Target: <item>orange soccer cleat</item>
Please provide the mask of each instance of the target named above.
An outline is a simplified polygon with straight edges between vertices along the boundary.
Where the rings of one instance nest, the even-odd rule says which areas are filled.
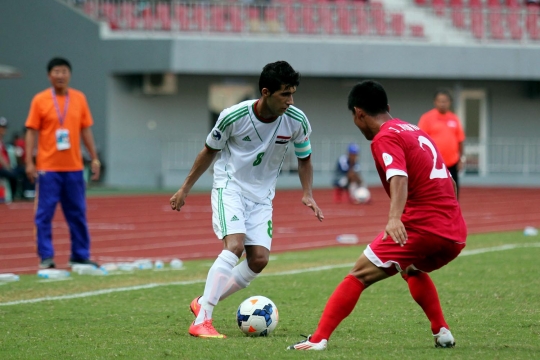
[[[220,333],[214,328],[212,324],[212,319],[206,320],[201,324],[195,325],[195,320],[191,325],[189,329],[189,334],[195,337],[206,338],[226,338],[226,336]]]
[[[197,317],[199,313],[201,308],[201,304],[198,303],[198,300],[203,296],[200,296],[196,298],[191,302],[190,307],[191,312],[193,313],[195,317]]]

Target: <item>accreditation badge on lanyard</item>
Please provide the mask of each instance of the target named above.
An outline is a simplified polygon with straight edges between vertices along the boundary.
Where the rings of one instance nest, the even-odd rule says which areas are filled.
[[[55,107],[58,117],[60,125],[60,128],[56,130],[56,140],[57,150],[61,151],[64,150],[70,149],[71,146],[70,141],[69,130],[63,127],[69,104],[69,89],[67,92],[65,101],[64,106],[63,113],[60,113],[60,111],[54,88],[51,88],[52,95]]]

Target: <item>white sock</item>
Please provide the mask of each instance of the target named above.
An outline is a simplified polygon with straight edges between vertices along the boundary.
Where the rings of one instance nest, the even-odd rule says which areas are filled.
[[[201,323],[206,319],[212,319],[212,315],[213,309],[217,304],[222,293],[232,274],[232,270],[238,261],[238,257],[233,253],[227,250],[223,250],[218,256],[208,273],[203,296],[201,299],[201,310],[194,324],[197,325]]]
[[[254,280],[259,274],[254,272],[249,268],[247,260],[245,260],[233,268],[232,275],[229,280],[224,289],[223,293],[220,298],[220,301],[223,300],[232,294],[242,289],[247,287],[253,279]]]

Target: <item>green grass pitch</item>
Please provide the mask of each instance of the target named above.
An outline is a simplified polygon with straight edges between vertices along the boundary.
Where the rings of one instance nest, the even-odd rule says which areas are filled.
[[[275,254],[265,272],[246,289],[221,302],[214,311],[216,328],[227,335],[227,339],[199,339],[188,336],[187,329],[193,317],[189,310],[189,301],[202,293],[204,280],[211,261],[187,261],[182,271],[140,271],[132,273],[99,277],[73,275],[70,281],[42,282],[34,275],[22,276],[19,282],[0,285],[0,359],[116,359],[364,359],[527,359],[540,358],[540,282],[539,277],[540,237],[526,237],[517,232],[470,235],[466,250],[487,249],[499,250],[461,256],[446,267],[433,273],[432,277],[438,289],[444,311],[457,343],[454,349],[434,349],[429,323],[418,305],[412,300],[405,282],[398,276],[376,284],[364,291],[355,309],[332,336],[326,352],[297,352],[284,350],[287,346],[302,339],[299,334],[310,334],[315,328],[327,299],[365,246],[343,246],[309,251]],[[276,330],[268,338],[247,338],[236,328],[235,313],[241,301],[250,296],[259,294],[272,298],[279,310],[280,321]],[[509,244],[523,245],[505,250],[496,247]],[[38,299],[35,303],[20,301]],[[58,298],[68,295],[73,298]]]

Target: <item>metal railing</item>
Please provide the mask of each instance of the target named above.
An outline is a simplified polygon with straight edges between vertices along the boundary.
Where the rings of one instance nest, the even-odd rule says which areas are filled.
[[[485,175],[491,173],[531,175],[540,174],[540,140],[536,138],[492,138],[488,142],[480,143],[474,140],[468,140],[465,148],[468,152],[465,167],[466,173]],[[165,173],[172,171],[184,171],[190,169],[196,156],[204,145],[205,135],[186,136],[181,140],[163,142],[162,153],[162,168]],[[311,141],[313,152],[312,159],[314,170],[319,171],[331,171],[335,170],[337,158],[346,151],[349,143],[358,141],[358,137],[354,138],[347,138],[338,137]],[[362,173],[372,173],[376,172],[370,149],[370,144],[366,141],[360,141],[360,164]],[[297,169],[297,161],[294,152],[290,149],[283,165],[284,171]]]

